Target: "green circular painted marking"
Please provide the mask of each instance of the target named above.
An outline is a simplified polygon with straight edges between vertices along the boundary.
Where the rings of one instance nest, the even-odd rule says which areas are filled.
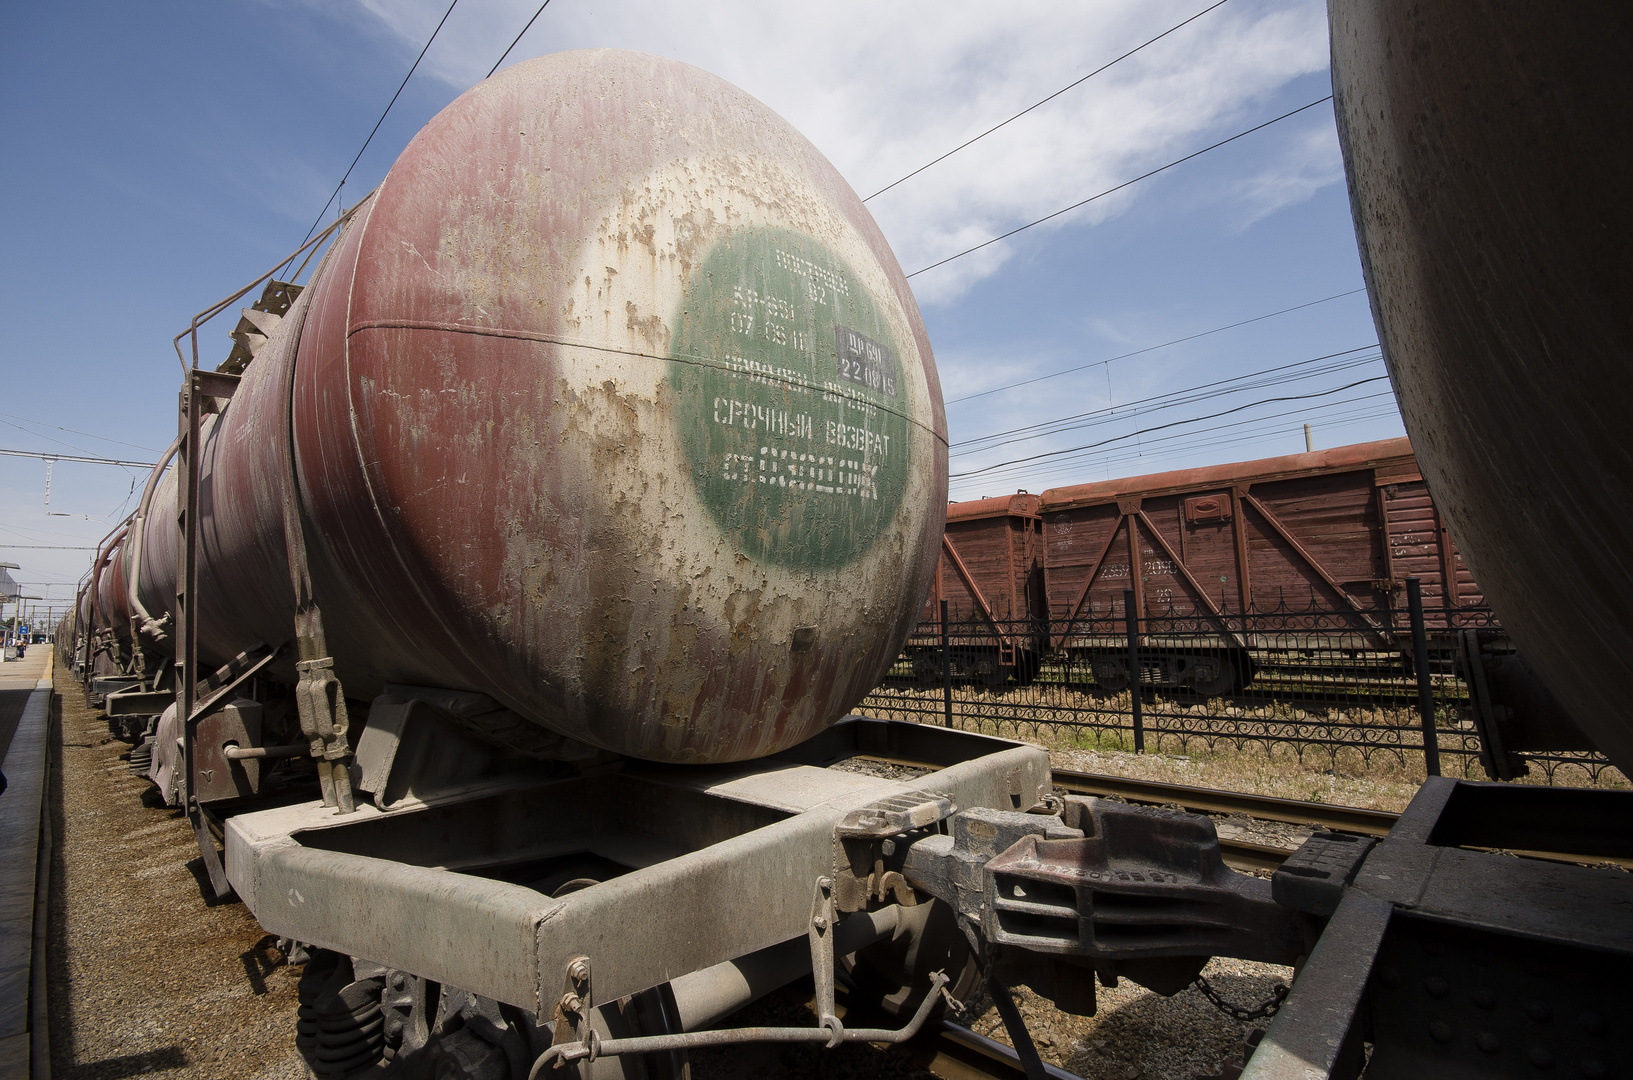
[[[675,325],[670,372],[679,438],[703,503],[737,549],[756,559],[803,569],[830,569],[851,563],[869,549],[895,516],[909,477],[910,438],[901,347],[885,320],[879,304],[842,259],[812,238],[783,229],[763,228],[739,231],[717,242],[691,274]]]

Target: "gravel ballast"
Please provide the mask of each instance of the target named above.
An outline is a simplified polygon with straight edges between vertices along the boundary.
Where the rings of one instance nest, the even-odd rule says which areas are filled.
[[[53,764],[48,801],[58,839],[52,865],[47,953],[52,1070],[55,1080],[109,1080],[137,1076],[247,1080],[297,1080],[307,1075],[294,1046],[297,968],[290,968],[242,903],[205,905],[197,876],[202,872],[197,845],[184,814],[146,797],[152,784],[128,773],[128,744],[112,738],[101,712],[85,708],[79,685],[59,666],[54,675],[62,709],[52,734]]]

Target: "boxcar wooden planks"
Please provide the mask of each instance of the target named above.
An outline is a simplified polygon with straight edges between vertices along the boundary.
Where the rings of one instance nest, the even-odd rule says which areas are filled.
[[[1134,588],[1137,611],[1158,617],[1326,608],[1380,614],[1404,604],[1404,577],[1421,577],[1427,608],[1446,606],[1445,580],[1453,581],[1450,600],[1456,607],[1480,603],[1483,598],[1431,504],[1407,439],[1401,438],[1310,453],[1052,489],[1041,496],[1047,617],[1056,620],[1121,614],[1124,589]]]

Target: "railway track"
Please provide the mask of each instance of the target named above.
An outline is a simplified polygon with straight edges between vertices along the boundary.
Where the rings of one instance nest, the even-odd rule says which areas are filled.
[[[1121,798],[1128,802],[1149,805],[1178,805],[1189,811],[1214,815],[1243,815],[1258,819],[1382,838],[1393,826],[1399,815],[1384,811],[1287,799],[1123,777],[1055,769],[1052,775],[1057,788],[1076,794]],[[1292,851],[1221,836],[1221,847],[1227,863],[1242,870],[1275,870]],[[1510,854],[1553,861],[1582,862],[1581,856],[1536,850],[1514,850]],[[1633,870],[1633,859],[1609,858],[1598,861]]]
[[[1215,815],[1244,815],[1254,819],[1381,837],[1392,827],[1399,815],[1383,811],[1308,802],[1137,779],[1056,769],[1052,772],[1056,788],[1076,794],[1120,798],[1128,802],[1151,805],[1178,805],[1191,812]],[[1221,836],[1220,845],[1226,863],[1239,871],[1275,871],[1291,853],[1291,849],[1256,843],[1238,838]]]
[[[1392,828],[1399,815],[1385,811],[1293,800],[1139,779],[1054,769],[1053,776],[1056,786],[1076,794],[1119,797],[1129,802],[1156,805],[1177,804],[1192,812],[1215,814],[1241,814],[1262,820],[1313,826],[1373,836],[1383,836]]]
[[[1056,789],[1073,794],[1120,798],[1131,803],[1161,806],[1179,806],[1188,811],[1212,815],[1242,815],[1259,820],[1381,837],[1392,828],[1399,815],[1385,811],[1310,802],[1055,768],[1051,771]],[[1261,844],[1237,838],[1220,837],[1226,863],[1239,870],[1275,870],[1294,849]],[[899,757],[871,759],[889,765],[933,769],[935,765]]]
[[[1012,1048],[950,1021],[943,1021],[931,1049],[923,1053],[919,1061],[921,1066],[944,1080],[1026,1080],[1025,1068]],[[1045,1062],[1046,1073],[1054,1080],[1079,1080],[1077,1075]]]

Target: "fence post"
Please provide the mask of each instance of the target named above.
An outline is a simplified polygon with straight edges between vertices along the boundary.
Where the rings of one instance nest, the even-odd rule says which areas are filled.
[[[1428,659],[1427,639],[1421,593],[1421,582],[1417,577],[1407,577],[1406,585],[1418,695],[1418,702],[1423,734],[1423,747],[1427,774],[1435,777],[1441,775],[1438,748],[1438,740],[1434,718],[1434,705]]]
[[[1128,641],[1129,686],[1131,697],[1132,722],[1135,753],[1144,753],[1144,740],[1139,675],[1138,614],[1136,610],[1135,593],[1133,589],[1124,589],[1124,596]]]
[[[953,713],[952,682],[948,618],[948,601],[944,599],[940,601],[940,629],[942,676],[944,700],[944,726],[951,728]]]

